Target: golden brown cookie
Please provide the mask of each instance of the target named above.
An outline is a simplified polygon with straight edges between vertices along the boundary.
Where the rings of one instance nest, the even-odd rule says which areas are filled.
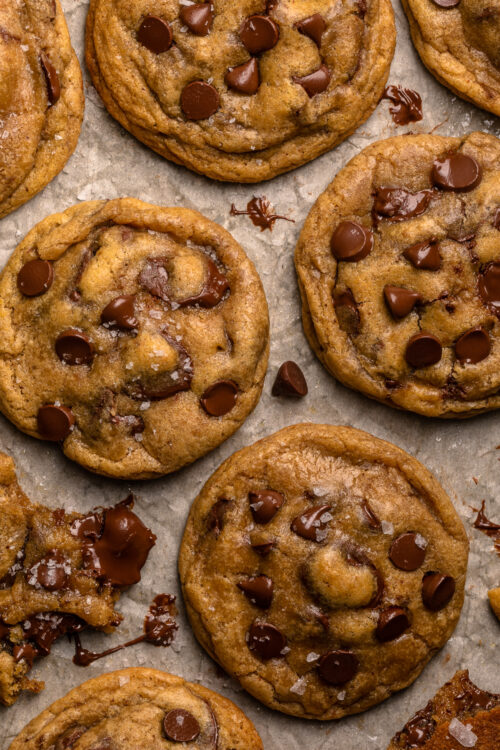
[[[406,135],[377,142],[364,149],[343,168],[312,208],[297,244],[295,260],[303,306],[303,324],[310,344],[325,367],[342,383],[386,404],[428,416],[441,417],[469,416],[500,407],[500,140],[484,133],[473,133],[460,139],[429,135]]]
[[[271,708],[303,718],[328,720],[363,711],[413,682],[437,650],[443,646],[455,628],[462,607],[468,551],[466,533],[445,491],[422,465],[399,448],[356,429],[304,423],[287,428],[234,454],[215,472],[193,504],[185,530],[179,560],[181,582],[189,619],[200,644],[250,693]]]
[[[92,471],[121,478],[145,478],[172,472],[215,448],[239,427],[258,402],[267,365],[268,349],[268,312],[262,285],[253,265],[229,233],[193,210],[151,206],[133,198],[84,203],[41,221],[14,251],[0,278],[0,409],[21,430],[42,439],[61,442],[65,454]]]
[[[166,158],[214,179],[241,182],[259,182],[300,166],[334,147],[370,116],[383,92],[394,50],[396,32],[390,0],[271,0],[188,2],[170,0],[154,3],[137,0],[91,0],[87,22],[86,57],[92,79],[110,114],[140,140]]]
[[[468,670],[456,672],[453,678],[442,687],[423,709],[419,711],[391,741],[388,750],[409,750],[415,748],[422,750],[456,750],[463,748],[473,748],[477,750],[498,750],[500,735],[500,695],[490,693],[479,688],[469,679]]]
[[[437,79],[459,96],[495,114],[500,116],[500,5],[497,0],[401,0],[409,21],[413,41],[424,64]]]
[[[83,116],[84,103],[81,72],[76,56],[72,48],[65,20],[59,0],[2,0],[0,7],[0,117],[1,127],[0,150],[0,217],[4,216],[27,201],[46,186],[62,169],[76,146]]]
[[[85,682],[54,703],[29,723],[12,743],[9,750],[51,750],[55,748],[86,750],[149,750],[153,748],[197,750],[262,750],[262,743],[252,723],[234,703],[201,685],[188,682],[179,677],[152,669],[142,668],[131,668],[105,674]]]

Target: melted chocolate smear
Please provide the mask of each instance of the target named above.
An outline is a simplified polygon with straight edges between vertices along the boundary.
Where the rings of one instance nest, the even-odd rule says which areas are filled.
[[[272,231],[274,225],[277,220],[285,220],[294,223],[296,221],[283,215],[272,214],[270,211],[270,204],[265,196],[255,196],[248,202],[246,210],[238,210],[233,203],[231,206],[230,215],[234,216],[243,215],[248,215],[254,225],[260,227],[261,231],[268,229]]]
[[[423,117],[421,96],[416,91],[404,88],[398,85],[390,85],[385,88],[382,98],[392,101],[394,105],[389,108],[391,114],[394,122],[398,125],[406,125],[412,122],[420,121]]]
[[[22,625],[24,638],[36,645],[39,656],[46,656],[50,654],[53,643],[62,636],[78,633],[87,627],[85,622],[73,615],[54,612],[43,612],[32,616],[24,620]]]
[[[226,293],[229,289],[229,283],[225,275],[220,272],[216,264],[211,258],[207,258],[207,277],[200,294],[185,299],[178,302],[181,307],[193,305],[198,305],[204,308],[211,308],[217,305],[223,298]]]
[[[425,744],[430,738],[435,731],[436,723],[432,717],[434,706],[433,702],[429,701],[425,708],[416,713],[414,717],[406,723],[402,731],[395,736],[398,742],[404,741],[403,747],[408,748],[417,748]]]
[[[455,696],[455,702],[457,706],[457,711],[468,713],[474,709],[490,710],[500,703],[500,694],[495,694],[484,691],[471,682],[467,673],[460,677],[461,686],[462,692]]]
[[[125,389],[128,395],[133,399],[143,401],[148,399],[161,400],[190,389],[193,376],[193,364],[191,358],[185,348],[178,342],[172,338],[164,331],[162,335],[170,345],[176,350],[178,357],[178,364],[173,371],[156,374],[152,372],[131,383],[126,384]]]
[[[485,501],[483,500],[480,509],[472,508],[477,512],[477,516],[473,524],[474,528],[478,529],[488,536],[493,539],[495,550],[500,557],[500,525],[488,519],[485,513]]]
[[[401,221],[409,219],[422,214],[426,211],[433,195],[433,190],[424,190],[413,193],[405,189],[401,188],[380,187],[376,191],[372,210],[375,222],[381,219],[387,219],[390,221]]]

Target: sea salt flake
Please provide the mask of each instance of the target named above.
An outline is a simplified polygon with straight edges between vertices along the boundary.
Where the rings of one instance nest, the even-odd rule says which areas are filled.
[[[461,721],[454,717],[449,724],[449,734],[460,743],[461,746],[467,748],[471,748],[475,747],[478,737],[473,733],[470,725],[464,725]]]
[[[388,521],[384,520],[381,520],[381,526],[383,534],[390,535],[394,534],[394,527],[392,523]]]
[[[304,695],[306,688],[306,678],[304,677],[300,677],[290,688],[290,692],[300,695]]]
[[[316,661],[320,656],[321,655],[315,652],[309,652],[306,657],[306,661],[309,663]]]

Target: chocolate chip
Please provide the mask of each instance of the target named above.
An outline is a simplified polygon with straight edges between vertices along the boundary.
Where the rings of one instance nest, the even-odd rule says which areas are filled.
[[[343,685],[349,681],[354,677],[358,670],[359,661],[355,654],[349,650],[338,650],[328,652],[322,655],[319,661],[318,667],[318,671],[322,679],[326,682],[333,685]]]
[[[305,76],[300,77],[294,76],[293,78],[293,82],[303,87],[309,97],[311,98],[321,93],[327,89],[331,79],[331,74],[328,68],[324,63],[317,70]]]
[[[52,550],[28,570],[27,581],[32,585],[39,585],[49,591],[57,591],[65,587],[67,583],[69,574],[68,569],[70,565],[69,561],[59,550]]]
[[[422,583],[422,599],[425,606],[432,611],[439,611],[449,603],[455,592],[455,581],[453,577],[436,572],[429,572],[424,575]]]
[[[480,166],[474,158],[462,153],[456,153],[450,156],[438,159],[434,162],[432,170],[432,181],[438,187],[445,190],[464,191],[468,191],[473,189],[480,183],[482,176],[482,171]]]
[[[201,731],[199,723],[191,713],[184,709],[171,709],[165,716],[163,720],[163,726],[166,737],[170,740],[177,742],[190,742],[195,740],[199,735]]]
[[[45,53],[41,53],[40,58],[41,67],[45,78],[47,90],[47,94],[50,105],[54,105],[59,100],[61,92],[61,88],[59,78],[55,68],[48,57]]]
[[[272,389],[272,395],[278,397],[282,396],[285,397],[300,398],[308,394],[308,389],[306,381],[301,369],[294,361],[286,361],[280,366],[274,383]]]
[[[152,370],[142,374],[139,379],[126,384],[125,391],[133,398],[139,400],[151,399],[160,400],[190,389],[193,376],[193,364],[189,355],[183,346],[164,332],[162,332],[163,337],[176,352],[178,359],[175,370],[156,373]]]
[[[118,328],[126,330],[131,330],[137,327],[138,322],[135,316],[134,306],[135,304],[135,295],[123,295],[115,298],[105,307],[101,314],[101,323],[107,328]]]
[[[153,295],[166,302],[170,302],[171,294],[169,286],[168,275],[165,258],[148,258],[139,276],[139,283],[148,291]]]
[[[298,535],[305,539],[316,542],[323,542],[327,535],[326,529],[328,524],[332,519],[332,516],[330,512],[331,508],[327,505],[321,505],[310,508],[295,518],[291,524],[291,530]]]
[[[402,747],[407,748],[417,748],[426,744],[435,731],[436,723],[433,717],[435,709],[433,702],[429,701],[425,708],[417,712],[413,718],[405,725],[402,731],[395,736],[399,742],[403,741]]]
[[[43,294],[50,288],[53,282],[54,273],[52,264],[46,260],[34,259],[24,264],[18,273],[17,278],[17,285],[19,290],[23,295],[31,297]]]
[[[322,36],[326,28],[326,23],[323,17],[318,13],[316,13],[295,24],[298,31],[313,40],[319,48],[321,45]]]
[[[394,286],[386,285],[384,288],[384,297],[387,305],[393,317],[399,319],[406,317],[413,309],[417,303],[422,302],[422,296],[417,292],[403,288]]]
[[[39,654],[38,650],[29,643],[23,643],[23,644],[14,646],[12,653],[15,662],[18,662],[22,660],[26,662],[30,669],[33,665],[34,660]]]
[[[333,233],[330,244],[332,253],[337,260],[341,261],[356,262],[367,256],[371,251],[373,247],[374,241],[372,232],[356,222],[350,221],[344,221],[339,224]]]
[[[442,346],[439,340],[432,334],[428,332],[422,332],[411,337],[407,345],[405,355],[406,360],[411,367],[416,368],[421,368],[433,365],[440,361],[442,354]]]
[[[64,440],[70,433],[75,422],[74,416],[70,408],[60,405],[51,404],[40,407],[38,411],[37,418],[37,430],[43,439],[56,442]]]
[[[211,508],[207,516],[207,521],[206,521],[208,530],[214,534],[216,538],[220,535],[224,524],[224,518],[229,502],[227,499],[222,498],[222,499],[217,500]]]
[[[260,524],[268,524],[282,506],[285,500],[284,496],[279,492],[272,490],[265,490],[257,492],[250,492],[249,497],[250,507],[254,521]]]
[[[277,44],[279,37],[279,29],[275,22],[269,17],[262,15],[255,15],[246,19],[240,30],[239,35],[242,42],[250,54],[256,55],[271,49]]]
[[[195,34],[199,36],[204,36],[208,35],[212,27],[213,21],[213,12],[211,2],[207,2],[188,6],[184,6],[180,11],[180,17],[182,22]]]
[[[395,566],[402,570],[409,571],[413,571],[420,567],[425,559],[427,543],[422,537],[414,532],[406,532],[395,539],[392,544],[389,553],[389,557]]]
[[[345,332],[353,336],[359,334],[360,324],[360,316],[359,309],[351,289],[348,288],[344,291],[335,290],[333,296],[333,302],[339,326]]]
[[[159,17],[153,15],[149,15],[144,18],[137,33],[137,39],[139,43],[155,54],[160,54],[170,49],[173,39],[172,31],[170,25],[166,21]]]
[[[460,0],[433,0],[434,3],[438,6],[444,8],[450,8],[455,7],[460,4]]]
[[[361,506],[364,516],[369,527],[374,530],[381,530],[382,526],[380,521],[378,517],[366,499],[361,502]]]
[[[251,542],[251,546],[254,551],[262,557],[266,557],[276,546],[276,542],[272,541],[268,542]]]
[[[194,120],[208,119],[219,109],[220,103],[220,98],[218,93],[214,86],[206,82],[198,80],[190,83],[183,89],[181,96],[181,108],[187,119]]]
[[[404,257],[412,263],[416,268],[424,270],[436,271],[441,267],[442,259],[439,250],[439,244],[432,240],[417,243],[406,249],[403,253]]]
[[[376,637],[381,642],[386,642],[394,640],[399,637],[402,633],[410,627],[408,616],[405,610],[396,606],[392,606],[380,612],[376,629]]]
[[[373,210],[375,214],[393,221],[400,221],[420,215],[426,210],[431,199],[432,194],[432,190],[424,190],[414,193],[402,188],[379,187],[376,192],[374,199]]]
[[[267,575],[259,575],[247,579],[238,583],[237,586],[240,588],[251,603],[263,609],[267,609],[271,606],[273,594],[273,582]]]
[[[208,274],[207,278],[200,293],[177,302],[181,307],[191,305],[198,305],[204,308],[209,308],[213,307],[219,303],[229,289],[229,283],[226,277],[221,273],[212,259],[206,258]]]
[[[234,408],[237,399],[238,389],[237,384],[230,380],[223,380],[212,385],[207,388],[200,398],[200,402],[204,410],[211,416],[218,417],[223,416],[228,413]]]
[[[488,333],[482,327],[478,326],[464,333],[455,343],[455,352],[458,359],[462,364],[475,364],[483,360],[490,354],[491,348],[491,342]]]
[[[252,95],[256,93],[259,87],[260,83],[259,67],[256,59],[252,58],[245,63],[229,69],[225,76],[225,81],[228,87],[245,94]]]
[[[282,653],[286,646],[286,639],[279,629],[270,623],[254,621],[250,627],[247,636],[247,643],[250,650],[256,653],[257,656],[263,660],[267,660],[284,656]]]
[[[56,339],[55,348],[56,353],[60,360],[68,365],[87,365],[91,363],[93,359],[94,349],[93,345],[89,337],[84,333],[76,329],[68,329],[60,334]]]
[[[487,265],[479,275],[478,284],[479,295],[484,304],[500,317],[500,262],[492,262]]]

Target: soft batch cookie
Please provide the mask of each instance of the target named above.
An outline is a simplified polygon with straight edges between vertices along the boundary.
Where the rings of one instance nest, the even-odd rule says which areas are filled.
[[[71,43],[59,0],[2,0],[0,11],[0,118],[2,125],[0,144],[0,218],[27,201],[46,186],[62,169],[75,148],[79,135],[84,105],[81,71]]]
[[[312,347],[327,369],[342,383],[385,403],[428,416],[469,416],[500,407],[500,140],[484,133],[473,133],[460,139],[429,135],[407,135],[380,141],[366,148],[346,165],[313,206],[299,239],[294,257],[302,300],[303,326]]]
[[[29,723],[12,743],[9,750],[51,750],[55,748],[90,750],[149,750],[153,748],[184,748],[191,750],[262,750],[262,743],[251,721],[229,700],[201,685],[188,682],[179,677],[152,669],[142,668],[132,668],[105,674],[85,682],[54,703]]]
[[[413,42],[424,64],[437,79],[459,96],[495,114],[500,116],[500,5],[490,0],[401,0],[409,21]]]
[[[234,454],[213,474],[192,506],[180,551],[179,570],[188,614],[196,636],[204,648],[255,697],[273,709],[305,718],[328,720],[363,711],[413,682],[436,651],[447,641],[456,625],[463,602],[468,546],[465,531],[445,491],[422,465],[399,448],[355,429],[303,423],[287,428]]]
[[[390,0],[307,0],[299,3],[288,0],[258,0],[198,2],[91,0],[87,24],[86,59],[94,83],[111,115],[140,140],[166,158],[215,179],[242,182],[259,182],[300,166],[335,146],[365,121],[377,105],[386,83],[395,43],[395,27]]]
[[[142,478],[169,473],[205,454],[233,433],[253,409],[261,393],[268,358],[268,316],[265,296],[256,269],[230,234],[195,211],[149,205],[134,199],[87,202],[41,221],[14,251],[0,278],[0,410],[22,430],[38,438],[61,443],[65,455],[96,472],[116,477]]]

